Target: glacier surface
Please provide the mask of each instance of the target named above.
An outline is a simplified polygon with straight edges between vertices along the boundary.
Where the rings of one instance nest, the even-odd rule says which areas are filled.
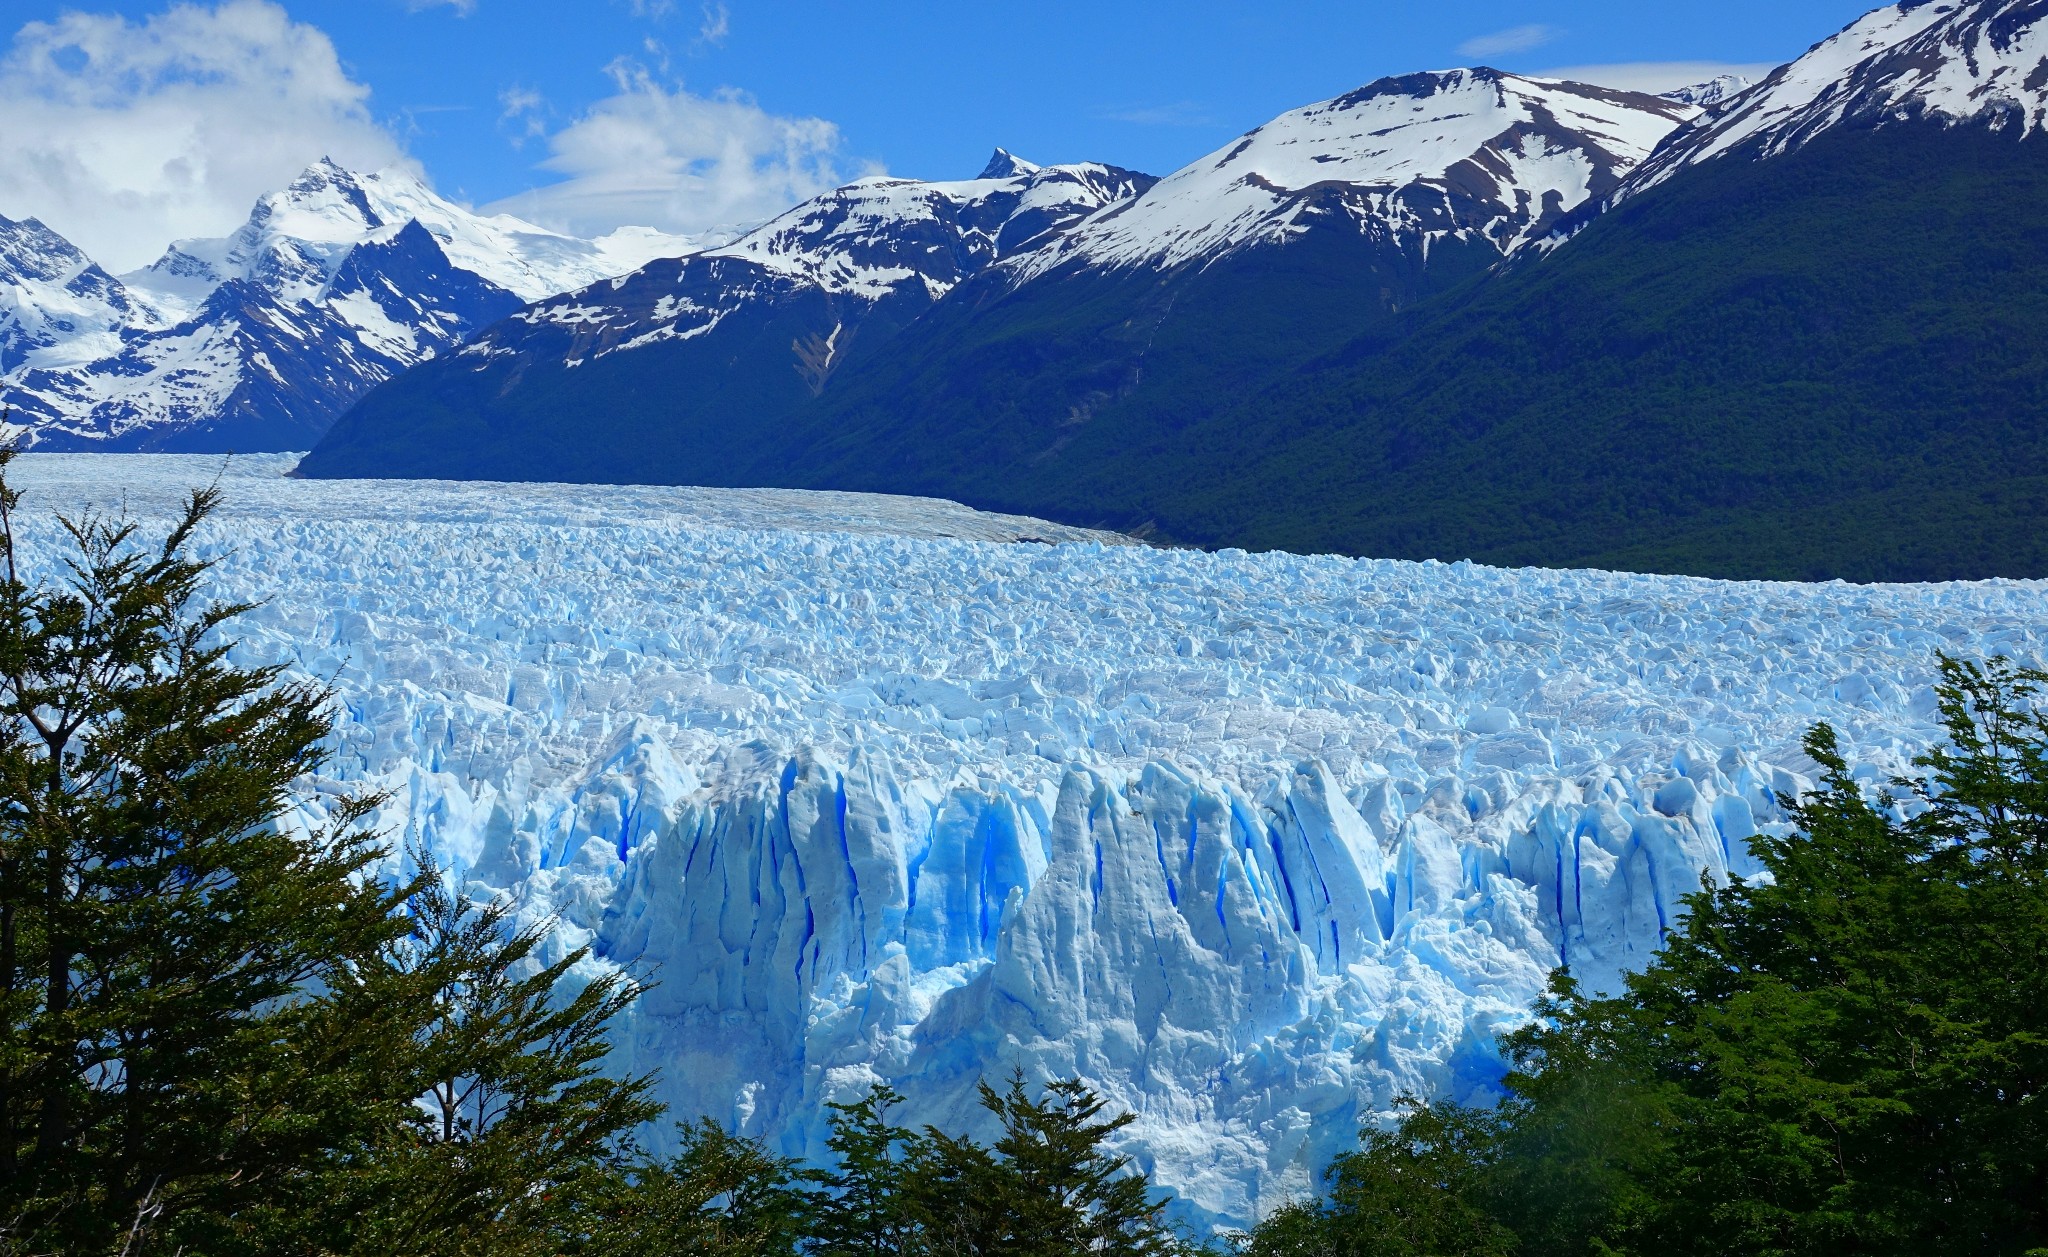
[[[31,454],[15,464],[30,555],[54,556],[54,511],[93,506],[162,519],[187,488],[222,475],[229,505],[201,537],[222,596],[268,599],[240,623],[240,656],[333,680],[341,702],[332,764],[303,808],[309,825],[341,791],[388,789],[388,833],[425,844],[476,894],[503,894],[559,924],[553,947],[592,946],[589,970],[626,965],[659,983],[619,1029],[619,1068],[661,1070],[661,1098],[802,1155],[822,1154],[821,1106],[885,1079],[909,1096],[906,1118],[971,1130],[974,1081],[1019,1067],[1038,1078],[1079,1073],[1136,1116],[1125,1145],[1198,1223],[1244,1223],[1295,1191],[1404,1092],[1479,1098],[1501,1071],[1495,1047],[1561,960],[1598,986],[1646,958],[1699,881],[1752,873],[1745,839],[1785,824],[1776,796],[1808,785],[1800,734],[1825,718],[1873,776],[1900,770],[1937,735],[1931,672],[1936,650],[2041,661],[2048,585],[1798,586],[1267,554],[1176,552],[933,501],[781,491],[285,480],[291,459]]]

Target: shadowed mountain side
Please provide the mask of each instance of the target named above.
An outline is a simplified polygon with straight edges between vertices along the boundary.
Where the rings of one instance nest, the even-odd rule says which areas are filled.
[[[667,340],[616,353],[597,353],[585,329],[537,321],[521,342],[526,355],[461,353],[425,371],[410,372],[385,384],[341,420],[302,465],[305,474],[732,486],[754,484],[741,471],[764,445],[780,442],[779,420],[812,397],[811,385],[790,363],[792,345],[817,338],[818,329],[859,322],[837,343],[834,366],[893,334],[925,307],[925,301],[894,297],[875,302],[755,273],[753,299],[721,320],[716,334]],[[670,272],[686,267],[757,271],[751,264],[717,259],[656,262],[626,284],[666,294],[675,282]],[[592,354],[567,370],[562,363],[580,352]]]
[[[911,488],[986,507],[1133,529],[1193,543],[1518,564],[1626,566],[1734,577],[1920,579],[2048,574],[2048,507],[2037,481],[2048,460],[2048,233],[2048,141],[1923,124],[1832,133],[1771,161],[1718,160],[1684,172],[1597,220],[1563,249],[1414,310],[1251,396],[1184,394],[1185,410],[1126,402],[1103,407],[1061,443],[1057,420],[990,413],[926,402],[891,417],[872,391],[858,409],[827,398],[782,466],[786,484]],[[1231,309],[1211,316],[1230,335]]]
[[[1187,266],[1165,274],[1143,269],[1059,272],[1006,292],[994,275],[923,317],[916,336],[901,338],[866,363],[848,369],[820,401],[793,417],[783,440],[758,452],[751,478],[800,484],[865,483],[895,492],[1015,494],[1134,526],[1145,520],[1115,493],[1098,503],[1061,493],[1081,455],[1105,461],[1103,479],[1113,486],[1141,450],[1124,446],[1124,435],[1145,432],[1166,453],[1189,421],[1214,412],[1219,401],[1263,388],[1284,371],[1337,348],[1424,295],[1482,272],[1499,254],[1482,242],[1448,240],[1437,246],[1425,268],[1419,252],[1365,234],[1313,232],[1286,246],[1248,250],[1207,267]]]

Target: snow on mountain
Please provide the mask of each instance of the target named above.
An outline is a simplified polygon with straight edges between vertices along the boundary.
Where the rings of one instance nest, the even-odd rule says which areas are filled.
[[[1129,171],[1094,163],[1041,168],[999,151],[981,177],[970,181],[932,182],[883,177],[865,179],[808,201],[729,245],[708,250],[704,256],[743,259],[835,292],[851,292],[879,299],[910,282],[935,298],[997,260],[1031,250],[1055,234],[1104,207],[1132,197],[1150,181]]]
[[[1176,266],[1294,237],[1316,224],[1349,223],[1355,230],[1433,240],[1448,235],[1481,236],[1506,253],[1588,199],[1603,196],[1668,133],[1698,112],[1680,101],[1580,84],[1534,80],[1483,68],[1386,78],[1344,96],[1289,112],[1170,176],[1128,204],[1098,215],[1051,249],[1021,260],[1014,269],[1021,280],[1070,263],[1106,268]]]
[[[264,241],[258,250],[221,250],[215,255],[238,270],[204,275],[191,266],[184,273],[191,286],[171,300],[195,302],[174,323],[169,316],[154,327],[120,329],[84,361],[31,360],[0,381],[22,443],[45,448],[273,449],[309,443],[364,389],[457,344],[471,332],[519,308],[519,298],[449,262],[431,233],[414,221],[352,244],[288,237]]]
[[[799,369],[820,381],[831,372],[860,322],[879,304],[905,301],[921,309],[996,262],[1040,247],[1087,216],[1135,195],[1151,184],[1149,177],[1099,163],[1039,167],[999,150],[977,180],[932,182],[890,177],[867,178],[813,198],[736,239],[535,305],[517,317],[521,324],[569,329],[571,337],[553,350],[565,364],[579,364],[625,350],[705,336],[734,315],[821,294],[829,297],[829,322],[790,350]],[[465,351],[483,357],[519,352],[525,336],[510,324]]]
[[[447,349],[522,304],[728,238],[726,234],[688,239],[632,227],[586,242],[506,216],[477,216],[446,200],[403,170],[360,175],[323,159],[282,191],[261,198],[244,225],[226,238],[178,241],[154,264],[115,280],[34,221],[0,227],[0,299],[12,303],[0,321],[0,382],[21,440],[30,445],[271,449],[304,447],[365,390]]]
[[[17,222],[0,217],[0,380],[25,367],[58,368],[71,366],[118,351],[125,333],[167,326],[168,316],[92,262],[70,242],[33,218]]]
[[[1083,1075],[1137,1117],[1123,1144],[1198,1222],[1244,1222],[1293,1193],[1404,1091],[1474,1099],[1500,1075],[1494,1032],[1515,1025],[1560,960],[1597,988],[1647,956],[1697,880],[1749,874],[1746,837],[1786,829],[1777,796],[1809,787],[1800,734],[1825,719],[1878,782],[1939,736],[1931,670],[1936,650],[2044,662],[2048,584],[1808,586],[1141,548],[929,501],[796,492],[281,479],[289,457],[251,457],[227,466],[228,509],[203,535],[220,596],[263,602],[237,625],[240,663],[277,663],[337,687],[336,757],[303,820],[357,786],[386,790],[383,832],[427,845],[474,894],[511,894],[531,920],[559,919],[555,948],[593,944],[590,966],[655,970],[660,984],[620,1027],[621,1069],[662,1071],[661,1098],[800,1155],[822,1156],[822,1107],[882,1079],[910,1097],[904,1119],[969,1129],[978,1077]],[[9,474],[29,491],[26,557],[47,564],[58,536],[48,511],[121,503],[151,521],[221,470],[217,458],[27,456]]]
[[[2023,136],[2048,127],[2048,7],[2039,0],[1971,0],[1961,3],[1910,0],[1870,12],[1764,80],[1735,103],[1679,135],[1629,180],[1623,196],[1655,185],[1688,167],[1738,150],[1762,158],[1787,152],[1836,127],[1877,128],[1920,119],[1949,125],[1978,124]]]
[[[572,238],[507,215],[479,216],[437,195],[420,178],[399,169],[359,175],[323,158],[282,191],[261,198],[245,225],[225,239],[178,241],[151,267],[123,276],[127,283],[168,300],[194,304],[230,277],[260,282],[286,300],[312,300],[341,258],[353,247],[416,221],[424,227],[455,266],[531,302],[632,270],[656,257],[681,255],[702,246],[703,240],[630,228],[596,241]]]
[[[1710,109],[1734,97],[1754,85],[1754,81],[1746,77],[1733,74],[1724,74],[1707,81],[1686,86],[1662,94],[1665,98],[1704,109]]]

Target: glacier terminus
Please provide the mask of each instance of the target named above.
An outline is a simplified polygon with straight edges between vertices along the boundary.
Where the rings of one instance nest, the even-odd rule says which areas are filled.
[[[31,563],[59,554],[55,511],[125,509],[146,523],[168,519],[187,489],[221,476],[228,503],[200,537],[218,597],[265,601],[237,624],[240,657],[331,682],[339,709],[331,762],[293,822],[313,825],[343,792],[381,789],[395,874],[408,844],[430,852],[468,891],[558,923],[551,947],[591,946],[590,971],[622,965],[655,983],[616,1034],[619,1070],[657,1071],[673,1116],[706,1114],[787,1154],[822,1157],[827,1104],[886,1081],[909,1097],[901,1120],[975,1130],[974,1083],[1020,1068],[1034,1080],[1077,1074],[1136,1117],[1123,1145],[1198,1225],[1245,1225],[1295,1192],[1404,1094],[1483,1099],[1503,1071],[1497,1047],[1560,963],[1597,988],[1648,957],[1692,890],[1756,873],[1745,840],[1786,826],[1781,800],[1810,786],[1800,736],[1824,719],[1873,779],[1900,772],[1940,735],[1931,680],[1937,651],[2042,663],[2048,584],[2018,581],[1908,586],[1799,585],[1150,548],[1120,538],[926,500],[796,491],[286,479],[294,456],[44,455],[17,460]]]

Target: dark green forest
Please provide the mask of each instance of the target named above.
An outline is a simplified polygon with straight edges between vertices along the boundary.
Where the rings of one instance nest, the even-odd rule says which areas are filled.
[[[752,467],[761,482],[938,494],[984,507],[1129,530],[1189,544],[1754,578],[1941,579],[2048,574],[2048,296],[2048,142],[1930,124],[1838,131],[1770,160],[1719,159],[1688,170],[1597,218],[1566,245],[1364,322],[1342,348],[1318,345],[1247,297],[1177,310],[1175,345],[1208,345],[1221,363],[1185,373],[1160,367],[1087,411],[1006,401],[1050,336],[1015,335],[1001,306],[947,335],[970,340],[967,380],[946,379],[910,336],[850,373]],[[1012,297],[1057,324],[1057,293]]]
[[[372,873],[388,853],[363,825],[378,800],[350,797],[323,834],[283,823],[330,732],[326,691],[229,660],[236,606],[209,602],[189,540],[219,499],[205,491],[164,539],[103,516],[71,521],[71,566],[32,581],[14,565],[15,494],[0,453],[0,1237],[6,1254],[327,1254],[1172,1255],[1235,1250],[1247,1257],[1496,1254],[2040,1254],[2048,1240],[2048,672],[1944,659],[1939,696],[1949,742],[1917,762],[1920,776],[1871,792],[1822,726],[1806,742],[1825,779],[1792,809],[1797,832],[1754,840],[1767,876],[1698,893],[1655,962],[1614,997],[1589,997],[1561,973],[1525,1028],[1506,1039],[1502,1102],[1484,1110],[1408,1098],[1400,1120],[1330,1166],[1321,1193],[1278,1209],[1247,1235],[1193,1236],[1172,1225],[1169,1201],[1113,1146],[1126,1123],[1078,1080],[982,1087],[992,1141],[895,1123],[886,1087],[832,1107],[828,1162],[803,1166],[705,1120],[684,1122],[672,1158],[646,1156],[634,1134],[663,1117],[645,1078],[607,1075],[610,1023],[643,989],[632,977],[572,982],[579,953],[541,964],[542,927],[515,928],[504,905],[466,902],[418,852],[396,880]]]
[[[1392,242],[1325,231],[1181,272],[1060,270],[1017,288],[987,274],[924,313],[872,316],[815,397],[787,362],[792,337],[829,316],[795,298],[712,340],[663,345],[564,367],[569,331],[505,359],[454,358],[424,365],[371,393],[307,458],[305,473],[833,488],[924,494],[1185,544],[1780,579],[1912,580],[2048,575],[2048,219],[2048,141],[1929,123],[1834,131],[1782,156],[1707,161],[1593,218],[1567,245],[1491,267],[1491,249],[1438,244],[1423,261]]]

